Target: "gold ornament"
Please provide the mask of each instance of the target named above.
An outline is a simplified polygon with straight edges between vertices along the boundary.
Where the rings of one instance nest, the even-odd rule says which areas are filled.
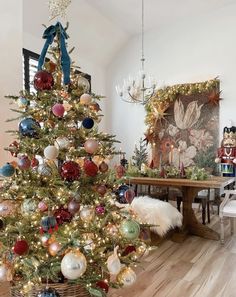
[[[129,286],[134,284],[136,280],[136,274],[130,267],[127,267],[123,268],[117,276],[117,280],[120,284],[124,286],[124,287]]]
[[[56,240],[55,242],[51,243],[48,248],[49,254],[52,256],[56,256],[59,251],[61,250],[61,247],[60,242],[59,244]]]

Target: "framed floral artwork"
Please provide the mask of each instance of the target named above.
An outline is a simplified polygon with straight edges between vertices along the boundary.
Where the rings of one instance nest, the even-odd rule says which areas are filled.
[[[186,167],[196,165],[199,167],[208,169],[210,171],[215,171],[216,167],[214,161],[219,143],[218,135],[219,133],[219,103],[220,99],[219,82],[217,79],[217,83],[212,83],[211,87],[207,88],[201,87],[197,89],[192,87],[192,93],[188,90],[195,84],[177,85],[181,86],[181,90],[185,90],[187,92],[176,92],[176,96],[170,101],[168,97],[164,100],[158,100],[158,97],[154,98],[154,102],[150,103],[146,120],[150,124],[145,138],[151,143],[152,151],[152,157],[155,168],[165,165],[172,165],[178,168],[183,165]],[[175,85],[172,90],[178,90]],[[167,95],[170,93],[170,89],[168,89]]]

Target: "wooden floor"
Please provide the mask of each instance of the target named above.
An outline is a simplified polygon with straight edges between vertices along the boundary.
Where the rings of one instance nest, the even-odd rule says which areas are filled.
[[[142,267],[137,268],[137,272],[138,278],[135,285],[126,289],[114,290],[110,290],[108,297],[236,297],[236,235],[230,238],[228,225],[227,223],[226,232],[227,240],[223,248],[218,241],[207,240],[194,236],[190,236],[184,243],[178,244],[166,239],[157,249],[152,251],[142,262]],[[0,284],[0,297],[9,297],[8,290],[6,285]],[[214,216],[210,225],[219,232],[219,221],[217,216]]]

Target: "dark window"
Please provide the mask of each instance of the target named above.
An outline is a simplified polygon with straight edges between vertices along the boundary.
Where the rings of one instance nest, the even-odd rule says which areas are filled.
[[[28,91],[30,91],[31,92],[29,93],[36,92],[32,83],[36,72],[37,72],[38,60],[40,56],[39,54],[33,52],[23,48],[23,74],[24,82],[23,80],[24,89]],[[82,74],[90,83],[90,92],[91,90],[91,77],[90,75],[77,70],[75,72],[79,74],[82,73]]]

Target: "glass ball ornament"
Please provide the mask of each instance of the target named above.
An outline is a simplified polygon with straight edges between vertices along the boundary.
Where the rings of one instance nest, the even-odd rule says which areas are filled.
[[[86,239],[84,243],[83,248],[85,251],[86,252],[90,252],[95,249],[95,245],[92,239],[90,238],[91,239]]]
[[[85,93],[81,95],[80,98],[80,104],[85,105],[89,105],[90,104],[92,100],[92,96],[89,94]]]
[[[9,200],[5,200],[1,202],[0,203],[0,217],[6,217],[14,215],[15,211],[16,213],[17,207],[17,206],[13,201]]]
[[[129,186],[125,185],[121,185],[117,190],[115,193],[117,201],[122,204],[127,204],[127,202],[124,195],[127,190],[129,190]]]
[[[13,250],[16,255],[22,256],[28,253],[29,249],[29,246],[27,241],[25,240],[17,240],[15,244],[14,245]]]
[[[90,90],[90,82],[84,77],[80,75],[75,80],[76,86],[77,84],[78,89],[86,93],[87,92]]]
[[[94,120],[92,118],[86,117],[88,118],[83,119],[82,124],[82,126],[86,129],[92,129],[94,125]]]
[[[31,167],[34,168],[38,167],[39,163],[39,160],[35,157],[33,157],[31,161]]]
[[[61,168],[61,169],[60,173],[61,177],[67,181],[71,182],[77,180],[79,180],[80,176],[80,168],[79,164],[73,161],[68,161],[64,162]]]
[[[94,217],[94,209],[88,206],[84,206],[80,211],[80,217],[83,222],[87,222],[87,223],[92,221]]]
[[[61,297],[60,295],[55,289],[51,288],[46,288],[42,290],[38,293],[37,293],[36,297]]]
[[[100,105],[98,103],[94,102],[92,102],[89,106],[90,109],[96,112],[101,111]]]
[[[103,215],[104,214],[106,209],[105,210],[105,206],[101,205],[99,205],[95,207],[95,210],[96,214],[101,215]]]
[[[122,253],[122,256],[126,256],[130,254],[131,253],[136,252],[136,247],[132,245],[128,245],[124,250]]]
[[[56,219],[58,225],[61,225],[66,222],[70,222],[72,218],[72,214],[67,210],[69,209],[63,209],[65,208],[61,207],[54,212],[54,216]]]
[[[74,280],[78,278],[84,274],[86,270],[87,266],[87,262],[85,256],[78,250],[73,250],[75,251],[71,251],[64,256],[61,262],[61,271],[65,278],[69,279],[70,280]]]
[[[46,247],[50,244],[49,242],[51,235],[46,233],[41,236],[41,241],[43,246]]]
[[[35,199],[29,198],[30,199],[25,199],[22,204],[21,206],[21,210],[24,214],[31,215],[36,211],[37,207],[37,203]]]
[[[103,161],[99,164],[99,168],[100,172],[104,173],[108,171],[109,167],[108,164]]]
[[[49,254],[52,256],[56,256],[61,249],[62,248],[60,242],[59,244],[56,240],[55,242],[51,243],[48,247]]]
[[[94,154],[98,149],[99,147],[99,143],[94,139],[88,139],[84,144],[84,148],[86,152],[90,154]]]
[[[133,240],[138,238],[140,233],[140,226],[136,221],[129,219],[131,220],[126,219],[121,222],[119,230],[121,235],[125,238],[129,240]]]
[[[27,157],[29,156],[24,156],[26,155],[22,156],[18,159],[17,165],[18,163],[18,168],[22,170],[28,170],[31,166],[31,160]]]
[[[70,146],[70,142],[68,138],[66,137],[59,137],[55,140],[54,144],[57,149],[66,149]]]
[[[41,201],[38,203],[38,209],[42,212],[49,210],[48,209],[48,207],[46,203],[47,202]]]
[[[123,177],[126,171],[124,166],[120,165],[116,167],[116,176],[118,179]]]
[[[9,146],[11,155],[14,157],[18,157],[17,156],[19,152],[19,143],[17,141],[13,141]]]
[[[15,170],[14,166],[9,163],[6,163],[5,165],[0,168],[0,175],[4,176],[5,177],[10,177],[14,175],[15,171]]]
[[[53,230],[56,230],[58,225],[57,224],[56,218],[53,216],[46,216],[41,219],[41,228],[43,232],[48,232],[49,230],[51,234]]]
[[[37,169],[38,173],[43,176],[50,176],[52,175],[52,171],[51,167],[50,167],[46,164],[40,164]]]
[[[108,283],[106,281],[102,280],[101,280],[97,282],[96,285],[97,287],[101,289],[106,293],[108,293],[109,287]]]
[[[117,281],[122,285],[125,287],[133,285],[135,282],[137,277],[135,272],[129,267],[124,267],[119,273],[117,276]]]
[[[17,101],[17,103],[20,109],[21,108],[25,108],[30,105],[30,101],[27,99],[23,97],[19,97]]]
[[[40,125],[37,121],[32,118],[24,118],[19,124],[19,131],[22,136],[24,136],[32,138],[38,137],[38,130],[40,129]]]
[[[54,80],[52,74],[46,71],[42,70],[41,70],[37,72],[34,77],[34,87],[37,91],[50,90],[51,90],[54,84]]]
[[[135,193],[133,189],[130,188],[124,192],[124,197],[127,202],[127,203],[131,204],[133,200],[135,197]]]
[[[54,160],[58,157],[59,153],[58,148],[57,150],[56,146],[52,145],[47,146],[44,150],[44,155],[46,159],[50,160]]]
[[[80,209],[80,203],[74,199],[72,199],[68,204],[68,211],[73,215],[75,215]]]
[[[56,116],[59,117],[63,117],[65,110],[64,106],[62,105],[64,104],[56,103],[57,104],[53,105],[52,109],[52,113]]]
[[[67,102],[64,101],[63,104],[63,106],[66,112],[70,111],[72,107],[72,105]]]
[[[98,171],[98,166],[92,161],[88,159],[87,158],[84,162],[84,166],[83,167],[85,174],[91,177],[93,177],[97,175]]]
[[[107,187],[104,185],[99,185],[96,189],[97,192],[102,196],[104,196],[105,195],[107,191]]]

